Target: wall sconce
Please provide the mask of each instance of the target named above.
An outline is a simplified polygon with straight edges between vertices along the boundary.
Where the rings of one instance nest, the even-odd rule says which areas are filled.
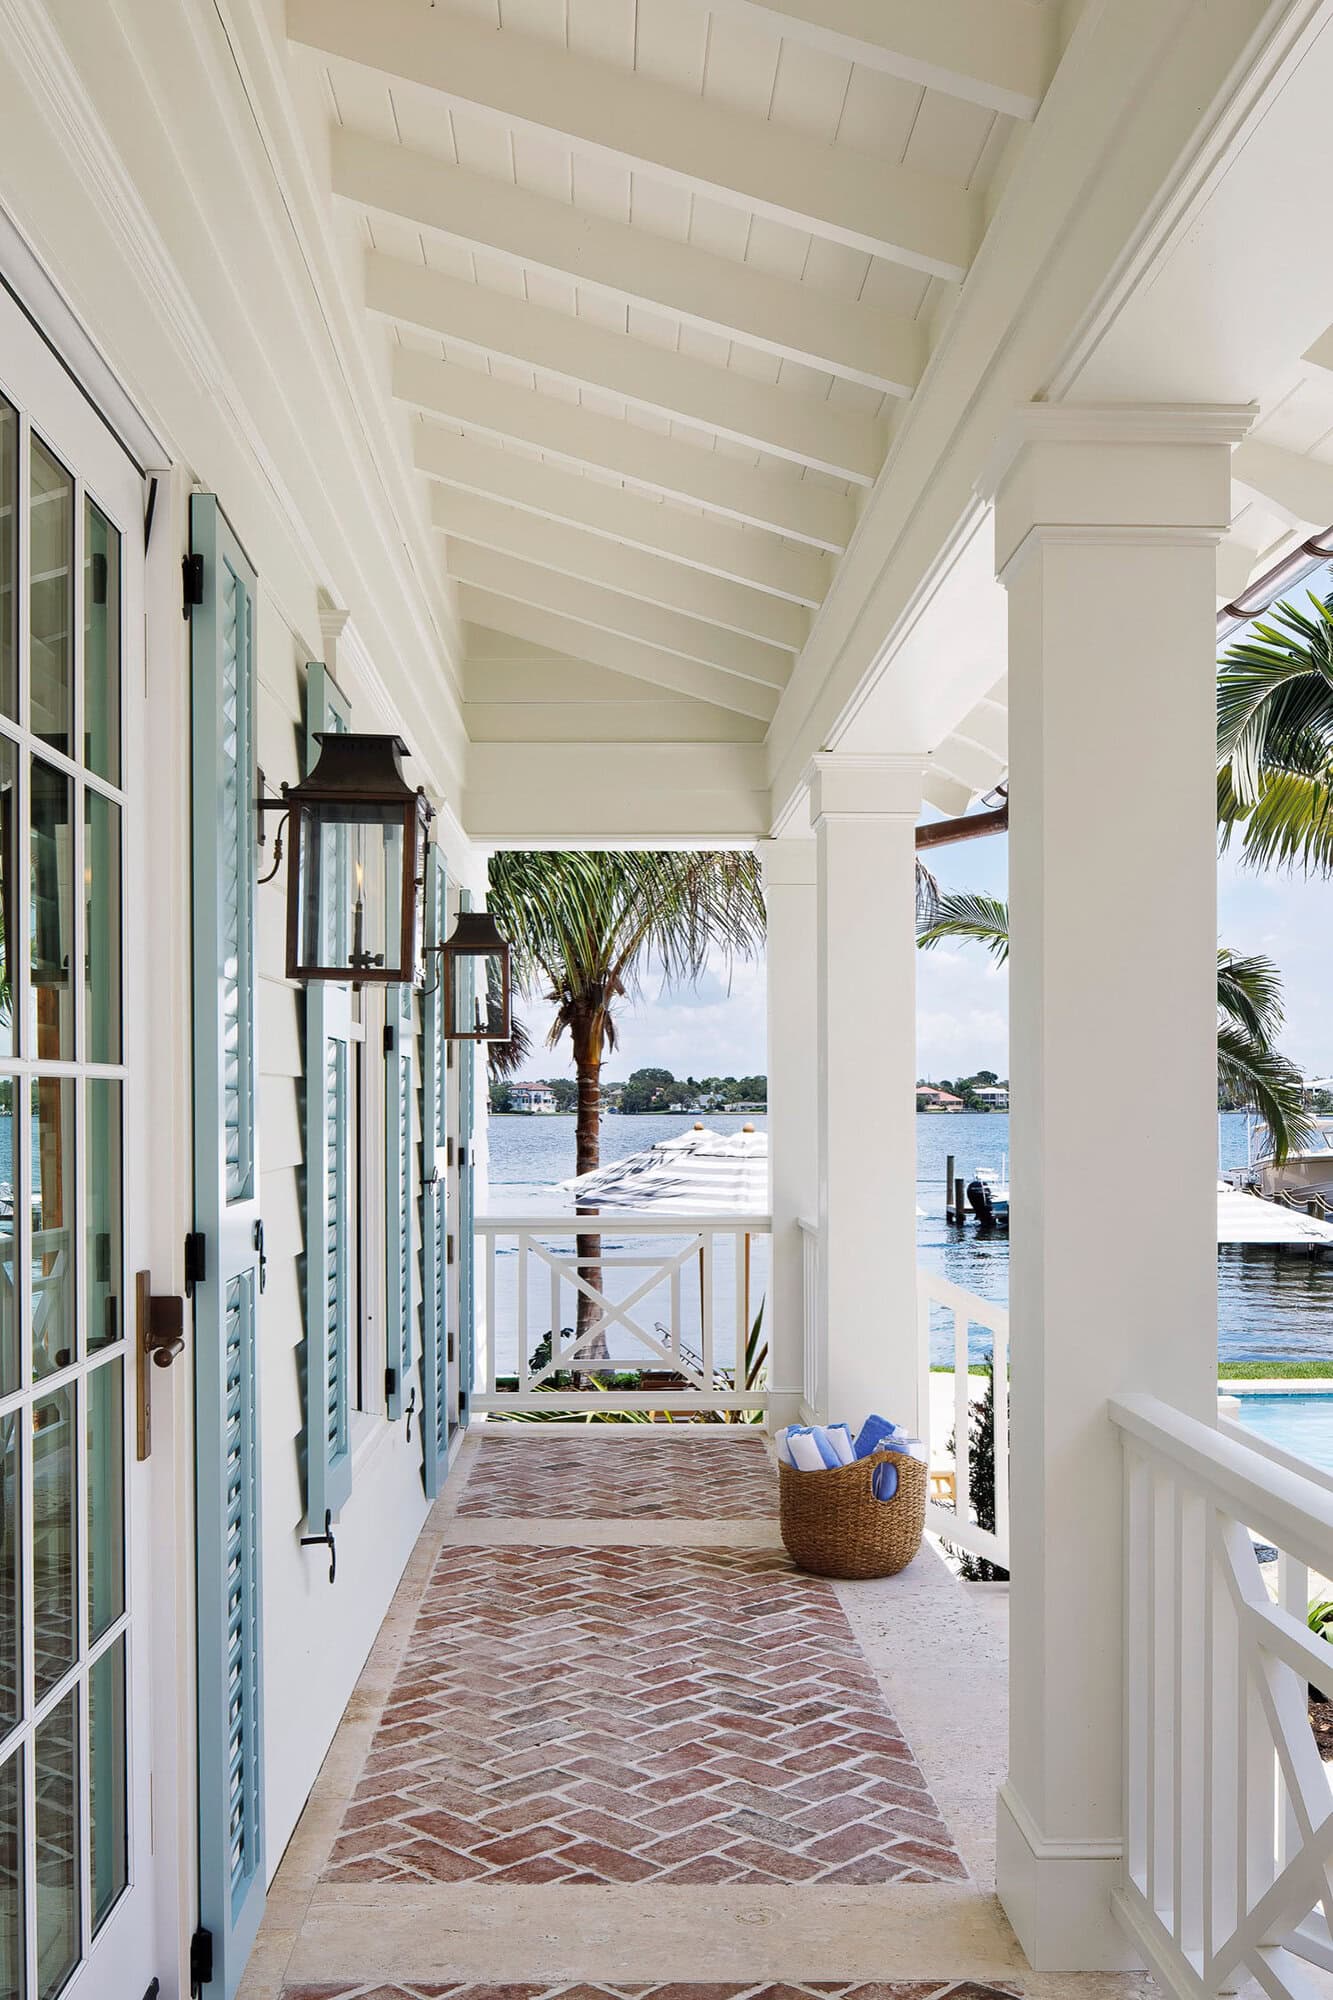
[[[402,774],[401,759],[410,753],[399,736],[327,731],[315,734],[321,753],[306,779],[256,803],[260,814],[277,810],[287,814],[291,847],[287,888],[287,976],[293,980],[421,985],[424,975],[422,899],[424,849],[433,810],[421,788],[412,788]],[[273,871],[282,857],[279,835]]]
[[[443,1018],[445,1039],[460,1041],[508,1041],[511,1037],[511,946],[499,932],[490,912],[460,912],[451,936],[437,947],[441,957],[444,994]]]

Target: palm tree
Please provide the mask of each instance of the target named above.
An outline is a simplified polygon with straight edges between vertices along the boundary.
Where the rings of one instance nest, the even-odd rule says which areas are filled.
[[[1290,602],[1279,603],[1268,622],[1254,621],[1218,663],[1218,813],[1224,849],[1239,829],[1242,860],[1255,867],[1301,865],[1308,872],[1333,873],[1333,594],[1323,599],[1310,593],[1307,612]]]
[[[577,1075],[576,1170],[581,1175],[600,1164],[600,1065],[616,1045],[618,1007],[635,993],[641,974],[654,966],[670,984],[694,981],[714,953],[729,961],[752,957],[763,947],[765,916],[757,857],[751,853],[716,851],[612,852],[502,852],[491,859],[488,906],[513,947],[515,982],[527,994],[543,993],[556,1010],[547,1041],[552,1048],[569,1033]],[[584,1236],[576,1245],[584,1275],[595,1288],[601,1281],[596,1265],[597,1239]],[[595,1328],[592,1301],[580,1293],[577,1316],[580,1340]],[[587,1346],[589,1356],[606,1356],[604,1335]]]
[[[1261,956],[1242,957],[1222,948],[1217,955],[1218,1084],[1229,1097],[1254,1108],[1266,1121],[1278,1160],[1308,1139],[1311,1128],[1303,1106],[1301,1073],[1275,1046],[1283,1021],[1280,973],[1271,961]],[[1010,939],[1007,903],[997,899],[966,893],[940,895],[933,918],[918,932],[920,948],[929,949],[949,938],[982,943],[1000,964],[1008,959]]]

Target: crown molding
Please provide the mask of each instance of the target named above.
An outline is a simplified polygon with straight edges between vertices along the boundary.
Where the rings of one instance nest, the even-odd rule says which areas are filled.
[[[1127,445],[1140,446],[1213,445],[1235,447],[1247,434],[1259,414],[1258,405],[1085,403],[1032,403],[1012,412],[976,482],[976,492],[984,502],[992,502],[1023,452],[1036,445],[1085,446]]]

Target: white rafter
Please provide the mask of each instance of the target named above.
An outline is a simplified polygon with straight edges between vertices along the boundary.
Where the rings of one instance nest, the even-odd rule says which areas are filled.
[[[915,322],[878,306],[852,301],[697,247],[576,209],[572,205],[341,128],[330,135],[333,193],[364,208],[400,219],[459,244],[506,258],[519,266],[592,287],[625,303],[648,305],[676,315],[688,324],[894,395],[907,394],[918,382],[925,358],[925,333]]]
[[[487,442],[452,434],[434,425],[417,425],[415,432],[416,469],[461,492],[491,497],[539,518],[573,525],[610,543],[648,552],[682,566],[739,583],[802,606],[817,610],[829,586],[829,558],[818,549],[757,534],[714,516],[695,514],[544,461],[499,449]]]
[[[518,600],[466,584],[458,585],[459,616],[475,624],[623,673],[670,692],[686,695],[769,722],[777,709],[778,690],[683,658],[656,647]]]
[[[401,349],[394,358],[393,389],[397,398],[469,429],[534,447],[570,463],[598,468],[652,491],[668,495],[836,553],[847,547],[855,520],[850,502],[833,490],[774,469],[750,466],[686,441],[674,439],[531,390],[502,382],[478,371]]]
[[[1232,479],[1265,501],[1293,526],[1321,526],[1333,519],[1333,464],[1253,439],[1242,442],[1232,453]]]
[[[1024,120],[1035,117],[1051,69],[1052,12],[1026,0],[709,0],[712,13],[756,22],[783,37]]]
[[[765,452],[869,487],[879,472],[888,440],[884,425],[867,417],[599,325],[420,266],[371,253],[367,257],[367,303],[375,312],[479,353],[498,356],[577,386],[594,388],[641,408]]]
[[[456,542],[470,543],[575,578],[612,589],[665,610],[678,611],[789,652],[798,652],[808,633],[808,614],[796,605],[635,548],[619,545],[564,522],[556,521],[486,498],[437,486],[432,497],[432,524]]]
[[[482,546],[453,541],[447,545],[449,570],[456,582],[504,596],[776,690],[786,685],[793,656],[787,651],[677,611],[652,605],[616,589],[590,583]]]
[[[288,33],[298,43],[437,91],[445,101],[489,113],[506,124],[562,140],[583,151],[810,233],[956,282],[966,274],[979,231],[980,205],[964,189],[942,179],[819,143],[803,134],[651,78],[438,8],[429,9],[401,0],[288,0]]]

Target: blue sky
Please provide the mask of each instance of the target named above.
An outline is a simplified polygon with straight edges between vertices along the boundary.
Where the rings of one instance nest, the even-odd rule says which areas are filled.
[[[1237,951],[1266,953],[1285,975],[1287,1019],[1283,1047],[1307,1074],[1333,1075],[1333,884],[1274,874],[1255,876],[1224,858],[1219,865],[1219,940]],[[639,999],[622,1013],[621,1047],[607,1062],[606,1074],[621,1078],[637,1067],[659,1065],[678,1075],[741,1075],[766,1069],[763,965],[741,965],[728,982],[723,968],[710,969],[697,989],[664,993],[656,980],[647,981]],[[921,955],[918,970],[918,1074],[950,1077],[985,1067],[1007,1074],[1008,976],[978,947],[957,945]],[[942,886],[1005,895],[1008,841],[998,837],[940,850],[934,860]],[[571,1074],[567,1041],[553,1057],[543,1049],[530,1066],[533,1074]],[[525,1010],[536,1039],[545,1033],[548,1010],[531,1005]]]

